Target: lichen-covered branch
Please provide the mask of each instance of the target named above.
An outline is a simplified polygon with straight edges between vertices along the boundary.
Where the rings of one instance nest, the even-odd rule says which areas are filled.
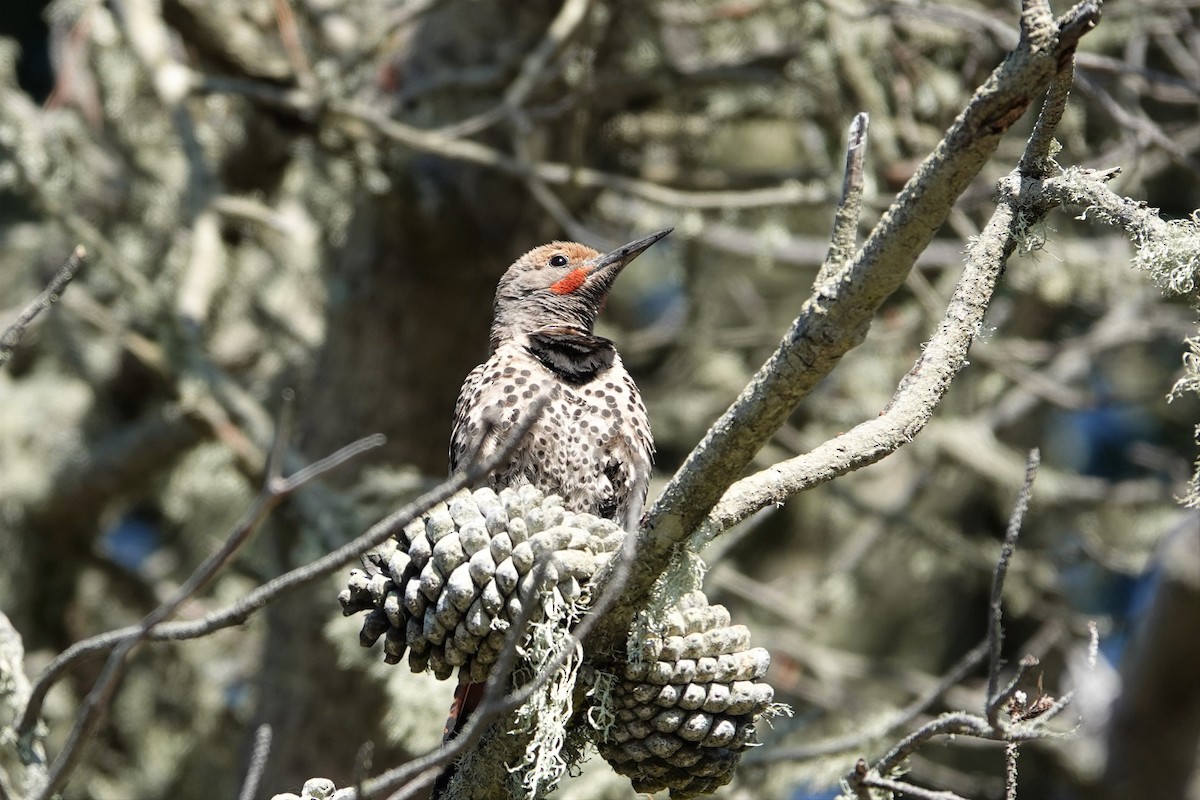
[[[780,346],[722,418],[715,423],[654,505],[643,525],[643,555],[628,587],[624,614],[615,615],[610,633],[614,637],[627,627],[636,607],[669,561],[671,554],[695,529],[803,397],[865,336],[866,329],[879,306],[903,281],[917,257],[946,218],[953,203],[992,154],[1002,135],[1042,93],[1072,56],[1081,36],[1099,21],[1099,5],[1085,1],[1055,21],[1047,3],[1027,3],[1022,14],[1022,40],[979,90],[873,231],[854,260],[832,280],[817,287]],[[854,467],[842,460],[842,450],[836,442],[828,444],[822,468],[835,475]],[[1002,231],[1019,224],[1014,206],[998,224]],[[864,447],[882,456],[887,446],[881,442]],[[999,245],[1011,251],[1011,234]]]

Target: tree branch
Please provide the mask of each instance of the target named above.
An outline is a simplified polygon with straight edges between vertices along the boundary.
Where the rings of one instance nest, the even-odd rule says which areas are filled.
[[[238,795],[238,800],[255,800],[264,770],[269,756],[272,739],[272,727],[267,724],[262,724],[256,730],[254,743],[247,771]]]
[[[995,702],[1001,665],[1001,649],[1003,640],[1002,609],[1003,588],[1008,568],[1014,553],[1040,462],[1040,451],[1035,448],[1028,453],[1024,481],[1011,513],[1001,551],[995,568],[989,603],[988,641],[989,645],[988,670],[989,677],[985,705],[990,720],[995,724],[993,708],[1000,705]]]
[[[833,231],[827,256],[814,282],[815,285],[824,285],[844,269],[853,254],[857,244],[858,227],[861,219],[865,159],[869,118],[864,111],[856,115],[849,128],[847,140],[847,149],[841,198],[835,211]]]
[[[56,302],[84,264],[86,259],[86,251],[82,245],[77,245],[65,261],[59,268],[45,289],[20,313],[18,317],[0,336],[0,368],[8,361],[28,326],[37,316]]]
[[[831,280],[817,287],[780,346],[674,476],[643,522],[643,553],[633,572],[622,609],[606,628],[605,641],[612,645],[622,636],[638,606],[679,545],[698,527],[763,445],[799,403],[849,350],[861,342],[877,308],[905,279],[914,261],[946,218],[953,203],[995,151],[1001,137],[1070,60],[1080,37],[1099,20],[1099,4],[1083,1],[1056,23],[1046,2],[1027,2],[1022,13],[1022,41],[981,87],[872,232],[854,260]],[[890,453],[887,437],[910,438],[924,421],[890,430],[860,430],[855,458],[846,458],[845,436],[824,446],[821,459],[808,462],[825,480]],[[987,260],[991,274],[973,278],[992,285],[1018,231],[1015,210],[1021,188],[1010,177],[1003,203],[989,228],[997,240],[980,239],[985,252],[973,254],[972,261]],[[986,285],[972,285],[970,296],[959,298],[960,309],[975,317],[984,310],[971,305],[991,292]],[[935,369],[941,361],[931,359],[928,351],[904,383],[917,381],[922,369]],[[904,413],[915,420],[928,418],[928,409],[907,408]],[[719,517],[726,526],[732,519],[728,505]],[[953,363],[962,364],[951,352],[940,352]],[[743,504],[749,510],[765,502]]]

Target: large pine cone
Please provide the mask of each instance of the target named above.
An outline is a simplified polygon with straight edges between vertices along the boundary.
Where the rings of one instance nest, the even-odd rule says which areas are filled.
[[[617,772],[629,776],[636,791],[653,793],[668,787],[674,800],[706,794],[729,781],[742,751],[755,743],[755,722],[773,701],[773,688],[760,681],[770,664],[766,649],[749,647],[749,630],[743,625],[730,625],[730,615],[722,605],[709,606],[702,592],[687,594],[667,617],[662,635],[644,637],[640,658],[629,664],[613,693],[617,722],[597,748]]]
[[[543,592],[556,594],[550,602],[572,603],[582,595],[588,581],[620,546],[626,533],[615,523],[589,515],[565,511],[558,496],[546,497],[528,484],[517,489],[463,491],[410,524],[393,539],[364,555],[364,570],[352,570],[347,588],[338,595],[345,615],[367,610],[359,641],[367,648],[384,636],[384,660],[398,664],[406,650],[412,671],[430,670],[440,679],[448,678],[457,666],[461,679],[482,683],[503,647],[512,623],[520,614],[523,598],[532,597],[540,605],[532,611],[532,621],[542,621]],[[541,586],[534,587],[538,563],[545,561]]]

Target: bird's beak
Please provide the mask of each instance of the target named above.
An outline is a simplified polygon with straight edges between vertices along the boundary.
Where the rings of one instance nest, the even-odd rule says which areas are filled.
[[[588,270],[587,287],[602,294],[607,292],[622,269],[648,248],[672,232],[674,228],[668,228],[622,246],[596,258]]]

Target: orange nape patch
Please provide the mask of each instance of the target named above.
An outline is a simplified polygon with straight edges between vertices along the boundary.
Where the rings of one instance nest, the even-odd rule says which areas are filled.
[[[551,291],[562,296],[573,292],[580,288],[585,282],[590,271],[583,268],[577,268],[561,279],[550,286]]]

